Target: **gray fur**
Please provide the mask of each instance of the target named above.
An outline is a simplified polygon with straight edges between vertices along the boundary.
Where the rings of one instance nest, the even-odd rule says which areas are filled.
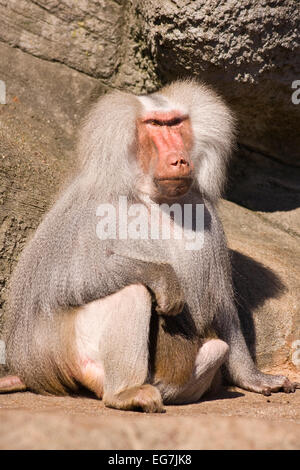
[[[183,297],[200,337],[214,325],[220,338],[229,343],[228,371],[235,383],[250,389],[263,387],[272,382],[256,370],[241,333],[232,291],[230,266],[224,233],[215,209],[215,203],[221,193],[225,179],[226,167],[234,137],[234,119],[222,99],[206,86],[192,81],[182,81],[167,86],[154,98],[157,105],[169,103],[175,107],[184,108],[191,119],[194,136],[194,146],[192,152],[196,176],[193,188],[181,203],[205,204],[205,243],[200,251],[187,251],[179,244],[149,240],[145,241],[100,241],[96,236],[96,208],[101,203],[117,204],[119,195],[127,196],[129,203],[143,202],[139,189],[145,182],[135,158],[137,147],[136,138],[136,119],[142,114],[142,103],[134,96],[126,93],[114,92],[103,97],[93,107],[82,126],[78,148],[78,173],[46,216],[23,253],[13,276],[11,284],[9,308],[6,320],[6,336],[8,364],[11,372],[19,376],[31,390],[46,393],[67,393],[78,388],[70,373],[69,359],[72,355],[72,344],[68,337],[68,320],[70,309],[79,307],[113,293],[130,284],[144,284],[153,292],[163,313],[180,308]]]

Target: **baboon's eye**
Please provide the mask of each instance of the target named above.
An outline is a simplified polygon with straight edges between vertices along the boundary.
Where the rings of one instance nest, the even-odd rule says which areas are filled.
[[[179,117],[177,117],[172,119],[166,120],[150,119],[146,121],[146,124],[148,124],[156,126],[167,126],[169,127],[176,126],[182,123],[184,119],[185,118]]]
[[[163,125],[162,122],[163,121],[155,120],[151,120],[149,123],[152,125],[159,126]]]

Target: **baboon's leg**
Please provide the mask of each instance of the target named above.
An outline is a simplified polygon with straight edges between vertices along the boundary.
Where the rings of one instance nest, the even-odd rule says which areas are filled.
[[[209,390],[213,385],[214,381],[218,378],[219,370],[221,366],[225,361],[228,355],[229,347],[224,341],[217,339],[210,339],[201,346],[197,354],[191,377],[182,387],[178,388],[167,387],[165,390],[161,390],[162,395],[165,403],[179,404],[195,402],[199,400],[205,392]]]
[[[103,398],[105,405],[110,407],[127,410],[142,410],[146,412],[163,412],[163,407],[160,392],[150,384],[145,384],[148,372],[148,342],[151,311],[151,295],[143,285],[131,285],[112,295],[84,306],[78,311],[76,321],[76,333],[79,358],[79,372],[77,380]]]

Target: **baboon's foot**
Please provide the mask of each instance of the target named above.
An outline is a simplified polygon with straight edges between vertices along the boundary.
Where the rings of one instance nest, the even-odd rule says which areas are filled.
[[[17,376],[7,376],[0,378],[0,393],[7,393],[20,391],[24,391],[26,390],[26,386],[22,380]]]
[[[124,410],[129,410],[140,411],[148,413],[161,413],[165,411],[164,409],[161,395],[158,389],[153,386],[149,384],[145,384],[145,385],[133,387],[125,390],[115,395],[109,396],[104,395],[104,404],[108,407]]]
[[[295,382],[291,382],[287,377],[280,375],[276,375],[266,374],[260,373],[257,377],[253,382],[249,384],[245,384],[244,388],[254,392],[261,393],[266,396],[268,396],[272,393],[280,392],[289,393],[293,393],[296,389],[300,388],[300,383]]]

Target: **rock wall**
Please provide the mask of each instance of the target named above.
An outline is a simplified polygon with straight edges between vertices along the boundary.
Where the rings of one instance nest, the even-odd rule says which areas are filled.
[[[230,173],[227,199],[220,208],[232,254],[236,289],[243,326],[251,348],[260,365],[268,367],[284,363],[295,368],[292,344],[300,338],[299,281],[300,194],[299,190],[300,170],[300,105],[292,104],[292,82],[300,80],[299,45],[299,9],[297,0],[262,0],[259,4],[253,0],[231,1],[197,0],[190,2],[175,0],[165,2],[132,0],[0,0],[0,79],[7,85],[7,105],[0,105],[0,283],[1,293],[0,306],[4,308],[8,280],[19,253],[51,202],[61,182],[69,175],[74,163],[74,143],[78,125],[90,102],[108,89],[117,87],[138,92],[151,92],[167,81],[182,77],[193,76],[211,83],[227,100],[236,113],[239,126],[238,146]]]
[[[150,0],[146,2],[135,0],[132,4],[133,25],[131,34],[136,44],[140,44],[149,63],[154,64],[158,81],[166,82],[177,77],[194,76],[212,83],[226,98],[237,113],[240,132],[239,141],[246,145],[266,153],[281,161],[300,166],[299,156],[300,140],[299,127],[300,107],[292,104],[292,82],[300,79],[300,57],[299,34],[300,12],[297,0],[263,0],[259,2],[252,0],[197,0],[188,2],[184,0],[175,0],[171,2],[162,2],[158,0]],[[152,71],[153,65],[147,68]]]

